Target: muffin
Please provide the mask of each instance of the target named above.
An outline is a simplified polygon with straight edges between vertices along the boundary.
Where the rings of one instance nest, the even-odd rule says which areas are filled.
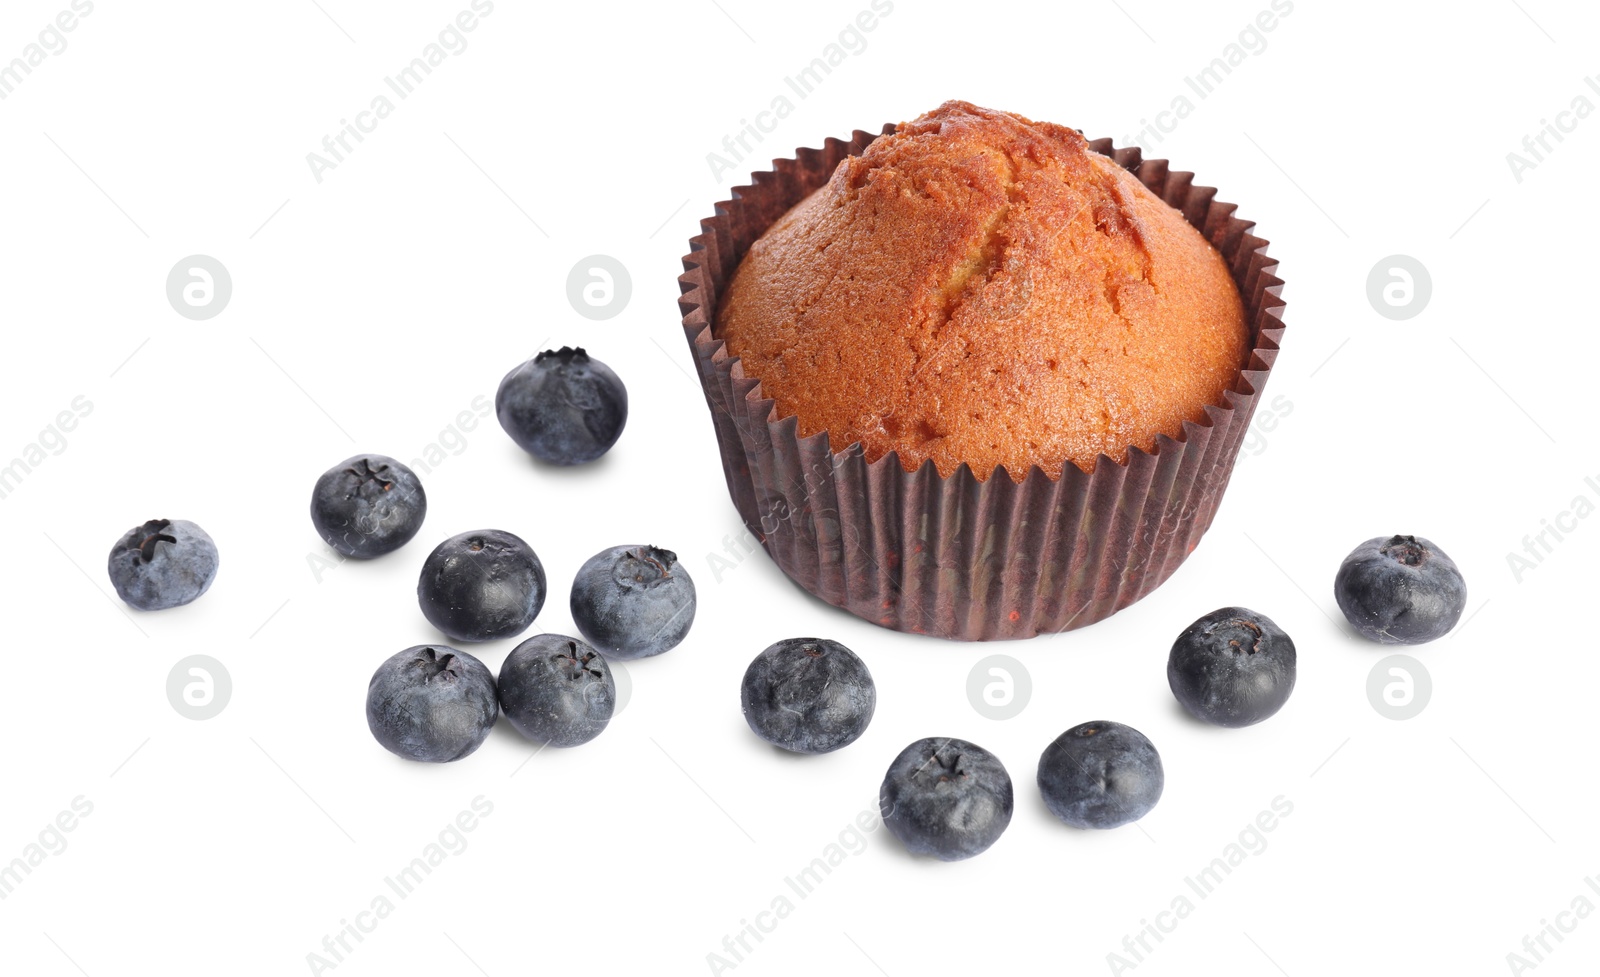
[[[1252,226],[1188,173],[1060,127],[953,101],[914,121],[796,152],[718,205],[685,256],[679,305],[716,434],[729,493],[750,535],[799,587],[884,627],[957,639],[1018,638],[1082,627],[1133,603],[1172,575],[1211,523],[1283,333],[1278,268]]]
[[[1158,435],[1179,436],[1184,421],[1200,421],[1243,367],[1249,335],[1237,289],[1221,256],[1184,218],[1072,129],[949,101],[842,163],[828,180],[767,229],[745,255],[717,311],[717,332],[783,416],[795,415],[800,438],[826,431],[835,452],[859,441],[869,463],[893,451],[908,471],[931,459],[943,477],[965,462],[980,481],[1001,466],[1020,482],[1032,465],[1058,479],[1066,462],[1090,473],[1101,454],[1122,463],[1131,447],[1153,452]]]

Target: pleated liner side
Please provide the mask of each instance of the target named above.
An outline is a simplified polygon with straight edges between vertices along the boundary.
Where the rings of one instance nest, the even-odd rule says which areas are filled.
[[[713,334],[716,303],[747,249],[781,215],[826,181],[843,158],[859,154],[879,135],[858,130],[847,140],[829,139],[821,149],[802,149],[734,191],[694,237],[680,277],[682,322],[713,419],[730,496],[746,526],[788,576],[813,595],[883,627],[962,640],[1021,638],[1086,626],[1131,604],[1164,582],[1191,552],[1212,522],[1283,335],[1281,282],[1264,240],[1249,233],[1255,224],[1234,216],[1235,205],[1215,200],[1215,188],[1194,185],[1192,173],[1170,170],[1165,160],[1141,160],[1138,148],[1115,149],[1107,138],[1089,144],[1124,167],[1204,234],[1226,259],[1240,292],[1253,337],[1250,359],[1220,405],[1208,406],[1202,423],[1186,422],[1179,438],[1160,437],[1154,453],[1134,449],[1121,465],[1102,454],[1091,476],[1069,463],[1055,481],[1034,466],[1020,484],[1001,471],[980,482],[965,465],[943,479],[930,461],[908,474],[894,453],[867,464],[858,443],[835,455],[824,433],[798,439],[796,417],[778,418],[774,403]]]

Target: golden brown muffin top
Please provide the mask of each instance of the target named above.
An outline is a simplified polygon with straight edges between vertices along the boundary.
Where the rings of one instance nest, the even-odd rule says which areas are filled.
[[[869,462],[895,450],[908,471],[931,458],[944,477],[966,462],[980,480],[1002,465],[1019,482],[1033,464],[1058,479],[1066,461],[1091,472],[1100,453],[1123,462],[1131,445],[1153,451],[1157,435],[1179,436],[1183,420],[1200,420],[1242,369],[1248,336],[1239,295],[1222,258],[1194,228],[1114,161],[1092,151],[1075,130],[953,100],[873,142],[862,155],[841,161],[828,183],[797,204],[751,246],[719,307],[718,334],[783,417],[796,414],[801,438],[826,430],[835,452],[860,440]]]

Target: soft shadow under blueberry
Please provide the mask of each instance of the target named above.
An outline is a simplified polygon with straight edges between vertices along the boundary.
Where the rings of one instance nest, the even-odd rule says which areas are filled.
[[[542,477],[561,478],[604,477],[604,473],[614,467],[613,452],[608,452],[596,460],[576,465],[560,465],[544,461],[530,454],[521,451],[529,466],[540,473]]]

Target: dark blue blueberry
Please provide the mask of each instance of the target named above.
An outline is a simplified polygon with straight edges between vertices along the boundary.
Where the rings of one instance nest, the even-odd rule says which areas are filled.
[[[758,655],[748,667],[741,684],[741,706],[751,730],[771,744],[796,753],[815,754],[831,752],[852,743],[862,735],[873,717],[876,699],[875,684],[864,662],[846,646],[828,639],[794,638],[776,642]]]
[[[695,618],[696,600],[695,586],[673,552],[652,546],[614,546],[591,557],[578,571],[571,590],[570,606],[573,619],[584,636],[607,655],[620,660],[631,660],[660,654],[676,646],[686,636]]]
[[[1001,762],[987,751],[967,741],[951,738],[926,738],[908,745],[892,762],[880,790],[880,810],[884,823],[911,853],[931,855],[947,862],[972,857],[989,848],[1007,828],[1014,809],[1013,783]]]
[[[1136,821],[1149,812],[1160,799],[1164,785],[1164,773],[1158,752],[1148,738],[1137,730],[1117,722],[1097,721],[1076,726],[1059,736],[1041,755],[1038,771],[1038,784],[1048,810],[1067,824],[1084,829],[1109,829]]]
[[[132,529],[113,546],[108,559],[108,573],[118,596],[131,606],[143,610],[167,609],[192,602],[208,590],[218,569],[219,555],[211,536],[191,521],[156,519]]]
[[[322,474],[314,486],[310,510],[315,529],[329,546],[346,556],[361,559],[377,557],[396,550],[417,535],[426,514],[426,497],[420,482],[411,469],[390,457],[371,454],[354,456]]]
[[[604,731],[616,707],[616,684],[604,657],[582,641],[557,634],[541,634],[519,644],[503,663],[497,685],[502,708],[514,727],[530,740],[556,747],[572,747],[588,742]]]
[[[524,631],[540,612],[546,596],[546,576],[541,561],[525,541],[510,533],[497,530],[480,530],[455,535],[437,546],[424,562],[417,589],[419,604],[428,621],[454,641],[481,641],[512,636]]]
[[[564,347],[545,351],[505,375],[496,394],[496,411],[502,427],[521,448],[543,461],[560,465],[582,464],[599,458],[617,442],[627,419],[628,400],[625,386],[611,369],[579,348]]]
[[[1432,641],[1449,632],[1457,623],[1466,605],[1467,590],[1464,578],[1453,561],[1430,541],[1421,537],[1396,535],[1371,539],[1361,544],[1345,558],[1335,578],[1335,599],[1349,622],[1363,637],[1385,644],[1418,644]]]
[[[406,759],[431,762],[455,761],[476,751],[490,733],[499,713],[494,677],[487,667],[473,656],[448,647],[423,645],[405,649],[385,661],[374,673],[369,684],[366,707],[369,729],[383,748]]]
[[[1288,700],[1296,682],[1296,648],[1290,637],[1267,616],[1242,607],[1225,607],[1200,618],[1179,635],[1170,652],[1167,673],[1172,692],[1185,709],[1202,721],[1227,728],[1253,725],[1274,715]]]

